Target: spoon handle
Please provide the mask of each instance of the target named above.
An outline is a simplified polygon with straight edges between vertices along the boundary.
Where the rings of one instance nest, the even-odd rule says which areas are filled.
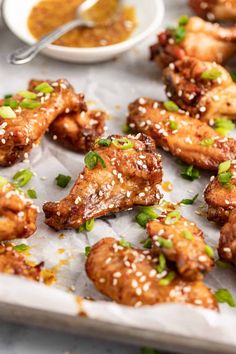
[[[57,28],[57,29],[45,36],[40,40],[34,44],[30,46],[25,46],[21,48],[18,49],[9,55],[7,58],[8,63],[16,65],[23,64],[30,62],[41,50],[67,32],[79,26],[94,27],[94,23],[90,21],[80,20],[82,19],[76,19],[62,26]]]

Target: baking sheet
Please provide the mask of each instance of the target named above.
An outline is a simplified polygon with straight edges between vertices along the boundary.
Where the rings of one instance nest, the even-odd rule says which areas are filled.
[[[168,304],[136,309],[120,306],[110,302],[97,292],[86,276],[84,269],[85,258],[84,253],[85,246],[93,244],[103,237],[110,236],[117,238],[123,237],[138,246],[146,236],[145,231],[134,222],[135,210],[96,220],[94,230],[88,234],[65,230],[63,238],[44,224],[41,207],[44,201],[60,200],[68,193],[83,166],[83,156],[63,149],[45,137],[40,146],[34,149],[29,160],[6,169],[1,169],[1,175],[9,179],[21,168],[31,168],[35,175],[25,189],[35,188],[39,197],[35,202],[40,208],[37,233],[30,238],[19,242],[30,245],[30,259],[37,262],[45,261],[45,268],[56,270],[56,283],[51,287],[22,280],[18,278],[1,275],[0,301],[42,310],[47,310],[58,314],[76,316],[79,308],[75,295],[95,297],[94,298],[101,301],[93,302],[85,301],[80,305],[90,318],[116,324],[121,324],[145,330],[153,330],[223,343],[234,345],[236,351],[236,338],[234,334],[236,323],[236,310],[221,304],[221,315],[216,314],[210,311],[178,305]],[[25,66],[17,67],[6,65],[5,55],[21,44],[5,27],[1,26],[0,77],[1,83],[0,94],[4,95],[25,88],[30,78],[48,79],[67,78],[79,92],[84,92],[88,100],[98,107],[108,111],[111,117],[107,124],[109,133],[120,133],[127,111],[127,105],[137,97],[146,96],[158,99],[165,99],[160,72],[155,65],[148,61],[148,46],[155,41],[155,36],[123,56],[111,62],[89,66],[63,63],[52,60],[46,57],[39,57],[32,63]],[[194,206],[183,206],[181,210],[183,215],[196,222],[204,232],[206,240],[212,247],[216,248],[219,235],[219,229],[199,215],[203,202],[201,195],[211,175],[203,172],[201,179],[190,183],[179,176],[180,168],[168,154],[160,150],[163,159],[164,171],[164,181],[171,181],[175,187],[171,193],[165,193],[165,199],[176,202],[199,193],[199,198]],[[236,299],[235,280],[235,269],[215,269],[206,279],[206,283],[215,289],[226,288],[230,290]],[[166,13],[164,26],[170,23],[181,15],[190,13],[185,0],[166,0]],[[54,179],[60,173],[72,176],[72,180],[66,189],[61,189],[55,185]]]

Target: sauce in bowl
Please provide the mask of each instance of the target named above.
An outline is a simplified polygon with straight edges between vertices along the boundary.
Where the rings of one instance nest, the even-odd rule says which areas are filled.
[[[125,41],[131,36],[137,25],[136,16],[136,12],[134,7],[126,6],[118,9],[118,0],[100,0],[94,8],[86,12],[86,17],[96,21],[97,25],[93,28],[85,28],[79,27],[65,34],[53,43],[60,46],[85,48],[106,46],[116,44]],[[72,0],[68,1],[62,0],[42,0],[33,7],[28,19],[28,26],[31,33],[36,39],[38,39],[52,31],[58,27],[76,18],[76,10],[79,4],[81,4],[83,0]]]

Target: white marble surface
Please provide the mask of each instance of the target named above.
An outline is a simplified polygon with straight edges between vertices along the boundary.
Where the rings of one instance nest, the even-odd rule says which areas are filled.
[[[140,353],[140,348],[124,345],[84,338],[77,336],[52,331],[33,328],[21,325],[9,324],[4,322],[0,322],[0,354],[122,354],[136,354]],[[65,64],[48,59],[40,55],[31,65],[21,67],[19,76],[19,68],[14,67],[7,65],[5,60],[6,54],[21,45],[20,41],[13,36],[4,26],[0,27],[0,69],[1,93],[6,93],[11,92],[13,85],[12,81],[14,77],[14,86],[21,87],[21,83],[22,79],[27,80],[33,73],[37,76],[49,76],[50,72],[50,68],[53,69],[54,74],[64,69]],[[178,3],[174,0],[166,0],[167,12],[166,21],[168,21],[170,9],[178,12],[182,15],[181,7],[183,3],[183,7],[186,0],[179,0]],[[1,79],[1,73],[7,70],[9,74],[9,81],[3,83]],[[76,73],[76,65],[71,65],[71,76]],[[88,67],[84,66],[84,76],[88,71]],[[104,63],[97,69],[102,71]],[[139,62],[141,70],[142,65]],[[151,71],[148,75],[152,75]]]

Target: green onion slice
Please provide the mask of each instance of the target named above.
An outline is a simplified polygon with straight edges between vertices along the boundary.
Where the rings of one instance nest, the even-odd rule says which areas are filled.
[[[163,278],[159,281],[159,285],[163,286],[167,286],[168,285],[175,279],[176,275],[176,273],[172,271],[173,272],[171,272],[164,278]]]
[[[187,25],[187,24],[189,21],[189,17],[186,15],[182,15],[179,19],[178,24],[180,25],[178,26],[183,26]]]
[[[20,102],[20,107],[24,109],[33,109],[37,108],[41,106],[40,102],[36,100],[25,98],[24,100]]]
[[[179,210],[174,210],[176,211],[173,211],[167,214],[166,218],[165,219],[165,224],[168,225],[172,225],[176,223],[181,217],[181,214]]]
[[[91,251],[91,247],[90,246],[86,246],[85,249],[85,256],[88,257]]]
[[[126,248],[131,248],[132,246],[132,244],[123,238],[122,239],[118,241],[118,244],[123,247]]]
[[[27,90],[23,91],[17,92],[19,93],[17,94],[24,98],[29,99],[35,100],[33,99],[37,98],[37,95],[34,93]]]
[[[223,162],[219,165],[218,170],[218,174],[220,174],[226,172],[230,169],[231,165],[231,161],[229,160],[224,162]]]
[[[1,176],[0,177],[0,189],[6,185],[8,184],[8,180],[5,178]]]
[[[231,185],[231,182],[233,174],[230,172],[225,172],[218,175],[218,180],[221,185]]]
[[[184,238],[190,241],[192,241],[194,238],[193,233],[192,235],[192,231],[191,233],[188,229],[186,229],[182,231],[182,234]]]
[[[169,125],[171,130],[174,131],[178,129],[178,123],[174,120],[170,120]]]
[[[194,180],[199,178],[200,176],[200,171],[195,168],[193,167],[195,166],[189,165],[191,166],[186,166],[182,168],[181,172],[181,176],[186,179],[191,181],[195,181]]]
[[[214,250],[208,245],[205,246],[205,251],[207,255],[211,258],[214,258]]]
[[[12,119],[16,118],[16,114],[11,107],[7,106],[3,106],[1,107],[0,108],[0,116],[5,119]]]
[[[162,254],[160,254],[159,259],[159,263],[156,268],[156,269],[158,273],[162,273],[166,268],[166,259],[164,255]]]
[[[89,219],[91,220],[87,220],[85,223],[85,229],[87,232],[91,232],[93,230],[95,222],[94,219]]]
[[[111,141],[112,140],[103,138],[98,140],[97,139],[97,143],[100,147],[101,146],[109,147],[111,145]]]
[[[35,91],[44,93],[45,94],[49,94],[53,92],[54,91],[53,87],[46,82],[44,82],[40,84],[35,87]]]
[[[28,245],[24,244],[22,244],[14,246],[14,250],[16,250],[18,252],[23,252],[27,251],[30,247]]]
[[[19,104],[16,100],[11,98],[6,98],[8,99],[4,99],[3,104],[3,106],[8,106],[13,109],[14,109],[18,108]]]
[[[167,239],[164,238],[159,236],[157,240],[157,242],[161,245],[159,246],[167,249],[171,249],[173,248],[173,244],[171,240]]]
[[[202,73],[201,78],[205,80],[215,80],[219,78],[222,74],[222,72],[217,68],[214,68],[207,70]]]
[[[176,43],[178,44],[184,40],[186,36],[187,33],[185,27],[183,26],[178,26],[173,32],[173,36],[174,38]]]
[[[121,138],[120,138],[112,140],[112,143],[115,147],[119,149],[124,150],[130,149],[134,147],[134,143],[129,139],[125,137]]]
[[[178,105],[176,105],[173,101],[169,100],[169,101],[164,102],[164,107],[165,107],[167,111],[172,112],[178,112],[179,109]]]
[[[71,177],[70,176],[62,175],[64,174],[60,174],[55,178],[57,186],[61,187],[62,188],[68,187],[67,186],[70,181],[71,181]]]
[[[205,138],[207,139],[203,139],[200,143],[200,145],[207,147],[208,147],[214,144],[214,140],[210,138]]]
[[[33,174],[31,170],[27,169],[25,169],[18,171],[13,177],[13,181],[15,186],[18,188],[20,188],[24,186],[30,181],[33,176]]]
[[[216,298],[219,303],[226,303],[230,306],[232,307],[236,307],[236,304],[234,299],[232,295],[228,289],[225,289],[221,288],[215,292],[215,296]]]
[[[217,118],[215,121],[214,128],[218,134],[219,133],[221,135],[226,136],[228,132],[229,131],[234,129],[235,127],[235,125],[231,120],[223,118]]]
[[[37,192],[33,189],[29,189],[27,192],[27,193],[29,197],[29,198],[33,199],[37,199]]]
[[[145,249],[151,249],[152,245],[152,239],[148,237],[148,238],[140,242],[143,246]]]
[[[106,165],[104,161],[101,156],[97,153],[93,151],[91,151],[86,154],[84,159],[85,163],[85,164],[89,170],[91,170],[95,168],[97,165],[99,161],[104,169],[105,167],[106,169]]]
[[[194,203],[197,199],[199,195],[200,194],[196,194],[192,199],[183,199],[180,203],[180,204],[189,205],[193,205]]]
[[[224,269],[228,269],[230,266],[230,264],[221,260],[218,259],[215,263],[219,268]]]

